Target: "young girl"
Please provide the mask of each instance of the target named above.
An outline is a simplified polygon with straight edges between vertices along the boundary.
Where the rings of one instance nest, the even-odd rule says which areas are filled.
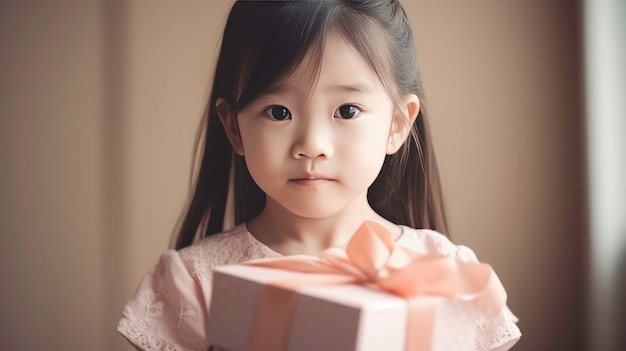
[[[455,256],[460,260],[477,260],[470,249],[452,244],[445,235],[446,227],[437,172],[424,108],[412,33],[405,13],[398,0],[318,0],[314,1],[237,1],[232,7],[224,32],[205,123],[201,161],[190,204],[179,229],[175,250],[166,251],[144,278],[135,296],[126,306],[117,328],[137,348],[147,350],[208,350],[206,325],[211,292],[212,270],[215,266],[284,255],[301,254],[315,255],[330,246],[344,246],[364,220],[376,221],[389,230],[395,242],[421,253],[436,253]],[[521,337],[515,318],[506,308],[499,316],[479,321],[475,350],[507,350]]]

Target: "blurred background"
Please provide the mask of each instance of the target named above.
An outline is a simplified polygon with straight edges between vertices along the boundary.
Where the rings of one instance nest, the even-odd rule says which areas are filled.
[[[131,298],[142,277],[167,247],[176,221],[186,201],[194,137],[206,102],[220,35],[232,0],[36,1],[0,0],[0,275],[0,350],[131,350],[114,328],[126,301]],[[442,174],[453,241],[472,247],[483,261],[493,264],[509,294],[509,306],[519,317],[523,337],[515,350],[626,350],[624,323],[626,286],[626,68],[626,2],[619,0],[456,1],[452,2],[405,0],[404,4],[414,27],[423,82]]]

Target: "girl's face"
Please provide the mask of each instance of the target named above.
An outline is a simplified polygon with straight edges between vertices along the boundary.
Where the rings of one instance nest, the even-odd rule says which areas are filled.
[[[244,156],[251,176],[267,196],[267,206],[276,206],[300,217],[321,219],[351,208],[358,209],[367,206],[367,190],[379,173],[386,155],[396,152],[407,135],[393,123],[394,107],[379,78],[356,50],[339,36],[328,35],[318,80],[307,70],[307,59],[289,78],[259,97],[238,114],[239,137],[231,135],[237,131],[232,128],[229,133],[236,151]],[[419,109],[416,96],[413,104]]]

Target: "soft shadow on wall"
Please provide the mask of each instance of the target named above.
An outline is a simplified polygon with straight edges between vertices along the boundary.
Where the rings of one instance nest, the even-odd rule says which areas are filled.
[[[101,2],[103,61],[103,101],[102,106],[103,116],[102,131],[103,135],[102,158],[105,174],[102,192],[104,198],[103,213],[104,237],[102,238],[103,276],[105,291],[103,298],[104,341],[103,350],[132,350],[131,346],[115,332],[115,326],[128,295],[125,287],[135,284],[128,274],[131,253],[127,243],[130,236],[128,214],[129,192],[127,179],[129,170],[129,121],[131,117],[128,112],[129,86],[130,77],[127,66],[129,55],[129,5],[128,1],[114,0]]]
[[[613,325],[618,326],[625,326],[624,319],[626,316],[626,245],[624,245],[620,251],[621,260],[618,266],[616,277],[616,295],[615,299],[617,303],[615,317],[614,315]],[[626,333],[622,328],[621,332],[618,331],[615,336],[617,340],[615,344],[616,346],[615,350],[626,350]],[[626,237],[626,232],[622,233],[623,237]]]

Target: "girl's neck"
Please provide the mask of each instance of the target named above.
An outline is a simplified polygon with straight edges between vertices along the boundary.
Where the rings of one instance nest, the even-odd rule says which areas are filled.
[[[331,216],[319,219],[305,218],[294,214],[268,198],[266,206],[258,216],[247,224],[247,228],[255,238],[273,250],[283,255],[304,254],[317,256],[323,250],[330,247],[344,247],[350,239],[353,234],[364,221],[371,220],[379,223],[389,229],[395,241],[401,234],[402,229],[398,226],[378,215],[367,203],[353,206]]]

